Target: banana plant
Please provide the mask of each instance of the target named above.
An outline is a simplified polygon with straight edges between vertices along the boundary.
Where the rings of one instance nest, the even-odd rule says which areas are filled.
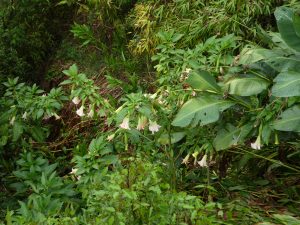
[[[273,142],[278,143],[277,131],[294,132],[300,133],[300,69],[299,65],[300,61],[300,16],[298,12],[286,7],[281,7],[276,9],[275,14],[279,33],[268,33],[269,44],[273,46],[272,50],[260,47],[246,46],[238,57],[237,67],[243,68],[243,73],[228,73],[218,82],[209,72],[203,71],[193,71],[187,80],[188,85],[197,93],[199,97],[188,100],[181,108],[173,121],[172,125],[179,127],[193,127],[198,125],[202,126],[214,123],[222,126],[223,128],[219,129],[213,142],[216,150],[222,150],[238,144],[257,136],[253,148],[260,149],[261,144],[268,144],[272,133],[274,134]],[[236,121],[231,124],[226,121]]]

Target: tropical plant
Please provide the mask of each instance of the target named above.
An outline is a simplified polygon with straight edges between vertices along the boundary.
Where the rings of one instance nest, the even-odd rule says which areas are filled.
[[[191,99],[182,106],[172,124],[179,127],[193,127],[199,124],[202,126],[209,124],[215,123],[214,127],[218,130],[213,142],[216,152],[232,148],[238,149],[245,153],[250,151],[237,147],[246,143],[253,142],[247,146],[256,149],[272,144],[278,145],[281,139],[294,139],[299,131],[300,120],[299,115],[299,69],[295,66],[299,60],[299,52],[295,44],[300,40],[297,30],[299,29],[298,18],[298,14],[290,8],[282,7],[276,10],[275,14],[280,33],[270,33],[269,37],[277,47],[270,50],[256,47],[246,47],[239,56],[238,66],[242,66],[243,73],[238,73],[239,69],[233,70],[229,69],[220,82],[216,81],[211,74],[205,71],[193,71],[188,77],[187,82],[195,92],[199,93],[199,97]],[[297,169],[272,159],[267,159],[276,164],[298,171]],[[297,132],[291,133],[285,132],[279,133],[279,131]],[[290,35],[286,35],[288,31]]]

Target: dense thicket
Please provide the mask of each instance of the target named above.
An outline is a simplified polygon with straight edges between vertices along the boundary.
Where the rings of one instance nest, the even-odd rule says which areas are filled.
[[[59,1],[26,0],[14,1],[5,0],[1,1],[0,16],[0,78],[14,77],[18,76],[23,79],[30,82],[42,82],[44,74],[47,71],[48,63],[53,53],[60,42],[63,35],[72,21],[74,11],[72,7],[60,6],[56,5]]]

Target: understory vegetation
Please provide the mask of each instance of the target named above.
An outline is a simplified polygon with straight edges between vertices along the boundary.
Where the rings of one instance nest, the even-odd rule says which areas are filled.
[[[200,224],[252,224],[269,225],[276,224],[295,225],[300,223],[300,5],[298,0],[134,0],[41,0],[11,1],[5,0],[0,3],[0,224],[73,224],[129,225],[136,224]]]

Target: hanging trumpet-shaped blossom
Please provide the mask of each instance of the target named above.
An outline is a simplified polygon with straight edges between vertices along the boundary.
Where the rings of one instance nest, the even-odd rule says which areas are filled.
[[[58,120],[61,118],[58,114],[54,113],[53,115],[57,121]]]
[[[27,112],[24,112],[22,116],[22,119],[26,120],[27,118]]]
[[[85,115],[83,109],[84,111],[84,106],[82,105],[76,112],[77,115],[81,117],[83,117]]]
[[[120,125],[120,128],[128,130],[130,130],[129,122],[129,118],[127,117],[125,117]]]
[[[187,165],[189,161],[190,154],[189,154],[183,159],[181,164],[183,164]]]
[[[154,122],[150,120],[149,123],[149,129],[152,133],[153,135],[156,131],[157,133],[161,127],[160,124],[159,126],[155,120]]]
[[[261,139],[259,135],[254,143],[251,143],[251,148],[253,149],[260,150],[261,148]]]
[[[81,100],[80,100],[77,96],[73,98],[72,101],[75,105],[78,105],[79,104]]]
[[[10,121],[10,125],[14,125],[15,119],[16,119],[15,116],[13,116]]]
[[[111,141],[114,139],[115,135],[116,134],[111,134],[113,135],[109,135],[106,140]]]
[[[141,116],[140,118],[139,116],[137,128],[135,129],[140,130],[144,130],[146,125],[147,125],[147,118],[145,116]]]
[[[89,118],[93,118],[94,114],[94,107],[92,107],[91,104],[89,108],[90,110],[87,115]]]
[[[201,167],[208,167],[207,160],[207,155],[205,154],[201,160],[202,161],[198,161],[198,165]]]

